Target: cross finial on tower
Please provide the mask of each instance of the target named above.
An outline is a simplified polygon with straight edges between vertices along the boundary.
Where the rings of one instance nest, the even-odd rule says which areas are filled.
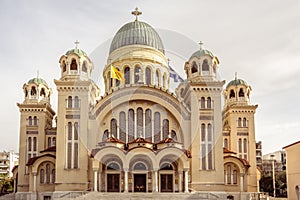
[[[37,78],[39,78],[39,70],[37,70]]]
[[[142,14],[143,13],[139,11],[137,6],[134,11],[133,11],[130,13],[136,17],[135,21],[138,21],[138,16]]]
[[[237,80],[237,72],[235,72],[235,80]]]
[[[78,49],[78,46],[80,42],[77,40],[73,43],[75,43],[75,48]]]
[[[203,44],[205,44],[201,41],[198,43],[201,51],[202,47],[203,49]]]

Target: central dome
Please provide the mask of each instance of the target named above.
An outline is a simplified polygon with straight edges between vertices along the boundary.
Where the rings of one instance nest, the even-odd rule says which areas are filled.
[[[154,48],[158,50],[163,53],[164,53],[164,47],[161,39],[157,32],[148,24],[137,20],[133,22],[130,22],[122,26],[115,35],[113,39],[111,44],[109,53],[110,53],[119,48],[124,46],[135,45],[146,45]]]

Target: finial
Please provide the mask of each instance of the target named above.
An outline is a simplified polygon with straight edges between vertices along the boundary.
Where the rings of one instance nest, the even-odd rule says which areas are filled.
[[[198,43],[200,47],[200,50],[202,50],[203,46],[204,43],[201,41]]]
[[[39,78],[39,70],[37,70],[37,78]]]
[[[136,17],[135,21],[138,21],[138,16],[142,14],[143,13],[139,11],[137,6],[134,11],[133,11],[130,13]]]
[[[75,48],[78,49],[78,46],[80,42],[77,40],[73,43],[75,43]]]
[[[235,80],[237,80],[237,72],[235,72]]]

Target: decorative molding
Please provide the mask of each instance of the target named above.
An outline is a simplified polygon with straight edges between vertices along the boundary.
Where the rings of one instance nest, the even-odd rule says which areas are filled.
[[[215,118],[213,116],[207,115],[200,115],[199,119],[202,120],[212,120]]]
[[[66,119],[80,119],[80,115],[66,115]]]
[[[26,131],[26,134],[38,134],[38,131]]]
[[[248,132],[237,132],[237,135],[240,136],[248,136]]]

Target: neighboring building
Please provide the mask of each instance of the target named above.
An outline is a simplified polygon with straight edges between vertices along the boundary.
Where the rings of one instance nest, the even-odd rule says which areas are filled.
[[[287,185],[288,199],[291,200],[300,200],[300,190],[299,192],[300,186],[300,169],[299,165],[300,159],[299,157],[300,153],[300,141],[294,143],[284,147],[283,148],[286,152],[286,167],[287,181]]]
[[[104,95],[100,97],[100,88],[90,79],[94,66],[88,55],[77,46],[59,58],[60,77],[55,82],[58,94],[57,113],[51,107],[50,99],[52,91],[44,80],[38,77],[30,80],[23,86],[24,94],[24,102],[18,104],[21,116],[20,133],[20,158],[19,167],[14,172],[17,183],[17,197],[21,198],[29,195],[35,199],[37,194],[42,198],[51,198],[51,194],[58,195],[72,191],[84,191],[91,190],[105,192],[189,192],[189,190],[203,191],[258,192],[258,171],[256,165],[256,149],[254,116],[257,106],[250,103],[251,87],[243,80],[236,78],[228,83],[223,92],[225,82],[218,79],[217,74],[219,61],[213,53],[201,47],[189,59],[185,64],[186,80],[177,86],[175,93],[169,92],[169,81],[176,75],[169,66],[162,41],[156,31],[148,24],[137,19],[140,12],[135,9],[136,20],[121,27],[112,40],[107,61],[103,71],[103,78],[105,85]],[[124,75],[125,81],[113,79],[112,65]],[[221,102],[222,91],[225,98],[225,105],[222,109]],[[56,127],[51,126],[56,114]]]
[[[272,164],[274,159],[275,173],[277,173],[277,174],[282,172],[285,171],[286,167],[286,155],[285,151],[281,150],[282,151],[278,151],[264,155],[263,154],[262,167],[262,174],[265,176],[272,176],[272,169],[273,171]]]
[[[261,171],[262,169],[262,142],[260,141],[256,143],[256,159],[257,165]]]
[[[17,154],[12,151],[2,151],[4,152],[0,152],[0,177],[2,177],[6,176],[11,177],[13,176],[12,171],[13,168],[17,165],[18,165],[18,161],[19,157],[18,154]]]

